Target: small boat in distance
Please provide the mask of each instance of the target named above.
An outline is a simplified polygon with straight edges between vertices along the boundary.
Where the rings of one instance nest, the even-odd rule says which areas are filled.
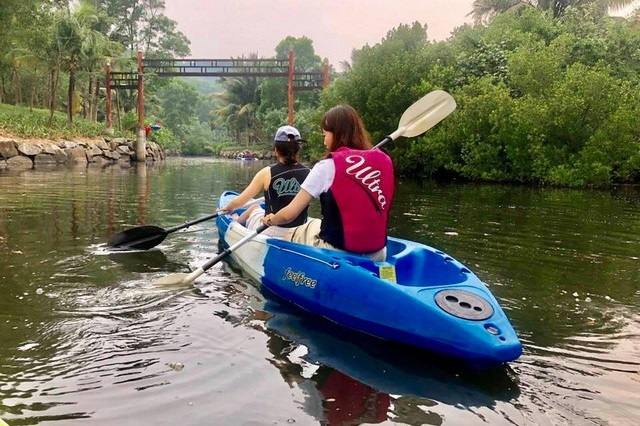
[[[254,154],[249,151],[245,151],[247,152],[242,152],[238,154],[236,158],[239,160],[244,161],[252,161],[257,160],[257,158]]]

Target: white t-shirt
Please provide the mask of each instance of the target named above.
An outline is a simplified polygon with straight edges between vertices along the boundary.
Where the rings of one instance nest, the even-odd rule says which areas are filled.
[[[316,199],[323,193],[328,191],[332,184],[335,176],[335,166],[333,158],[328,158],[320,161],[312,168],[309,174],[301,185],[302,190],[303,189]]]

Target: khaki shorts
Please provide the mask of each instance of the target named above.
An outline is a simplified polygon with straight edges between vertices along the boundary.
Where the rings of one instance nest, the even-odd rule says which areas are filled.
[[[261,208],[255,208],[250,214],[246,221],[244,226],[248,229],[254,230],[258,228],[262,224],[261,220],[265,215],[265,211]],[[263,235],[276,238],[282,238],[287,235],[291,228],[287,228],[276,226],[269,226],[266,230],[262,232]]]
[[[321,227],[321,219],[311,219],[306,223],[297,227],[291,228],[288,233],[283,239],[296,243],[303,244],[319,248],[325,248],[343,252],[347,251],[339,249],[327,242],[321,239],[319,235]],[[386,257],[386,247],[375,252],[367,253],[353,253],[368,257],[377,262],[385,261]]]

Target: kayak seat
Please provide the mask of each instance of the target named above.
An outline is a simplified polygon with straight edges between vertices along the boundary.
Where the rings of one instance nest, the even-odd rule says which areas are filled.
[[[424,245],[419,244],[411,245],[406,244],[405,249],[387,257],[387,262],[395,267],[395,272],[398,284],[402,285],[420,287],[450,285],[464,283],[469,277],[470,271],[461,264],[451,257],[440,251]]]

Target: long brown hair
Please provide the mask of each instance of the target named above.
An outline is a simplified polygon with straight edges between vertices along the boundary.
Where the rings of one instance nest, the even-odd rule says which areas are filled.
[[[321,124],[323,130],[332,132],[334,137],[333,143],[330,151],[334,151],[341,147],[347,147],[352,149],[365,150],[372,148],[372,144],[368,133],[364,127],[362,120],[354,108],[348,105],[338,105],[326,112],[322,119]]]

